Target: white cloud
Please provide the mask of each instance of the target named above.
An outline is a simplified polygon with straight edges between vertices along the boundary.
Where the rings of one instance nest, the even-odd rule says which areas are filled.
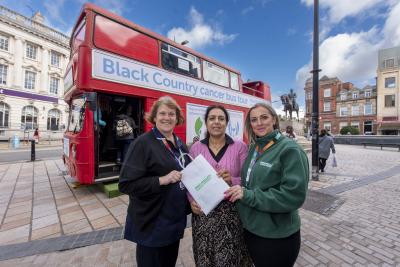
[[[202,14],[197,11],[193,6],[189,13],[189,28],[175,27],[168,31],[167,35],[170,39],[174,40],[179,43],[185,40],[190,42],[186,45],[192,48],[199,48],[216,43],[222,45],[233,41],[237,36],[237,34],[226,34],[221,31],[218,27],[210,25],[205,22]]]
[[[243,15],[245,15],[254,10],[254,7],[253,6],[250,6],[245,8],[241,11],[242,16]]]
[[[63,8],[65,0],[52,0],[50,1],[48,0],[43,3],[43,4],[47,11],[47,14],[50,16],[51,20],[59,23],[63,25],[64,27],[66,24],[66,23],[63,18],[62,13]]]
[[[326,75],[332,77],[336,76],[343,81],[350,81],[356,83],[356,86],[360,87],[373,81],[376,74],[378,50],[389,47],[400,46],[400,29],[399,25],[400,11],[400,1],[395,3],[388,1],[388,12],[385,17],[387,17],[384,27],[372,26],[369,30],[365,31],[342,33],[335,35],[326,37],[320,44],[320,69],[323,69],[319,76]],[[297,70],[296,79],[298,88],[304,88],[305,82],[307,78],[311,77],[310,71],[312,70],[312,55],[309,62]],[[369,3],[370,9],[381,1],[368,1],[365,3]],[[354,1],[361,11],[367,12],[365,4],[361,10],[359,1]],[[307,0],[302,0],[302,2],[311,2]]]
[[[355,16],[371,8],[383,3],[387,3],[389,0],[351,0],[353,1],[345,0],[320,0],[320,9],[328,9],[328,15],[330,23],[337,23],[347,17],[351,16]],[[314,0],[301,0],[301,4],[302,3],[308,6],[313,6]]]

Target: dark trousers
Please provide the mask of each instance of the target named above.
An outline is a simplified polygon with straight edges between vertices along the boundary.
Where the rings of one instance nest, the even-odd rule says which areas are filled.
[[[326,165],[326,163],[327,159],[323,158],[319,158],[319,170],[321,170],[323,172]]]
[[[122,163],[124,160],[126,156],[126,154],[130,145],[133,140],[134,139],[128,139],[124,140],[117,140],[118,150],[117,155],[117,159]]]
[[[136,259],[138,267],[174,267],[176,263],[179,249],[180,239],[174,243],[170,245],[163,247],[150,247],[144,246],[137,244],[136,251]]]
[[[301,242],[300,231],[297,232],[288,237],[284,238],[277,239],[265,238],[258,236],[244,229],[244,239],[249,253],[251,257],[255,267],[292,267],[295,263],[296,260],[299,253]]]

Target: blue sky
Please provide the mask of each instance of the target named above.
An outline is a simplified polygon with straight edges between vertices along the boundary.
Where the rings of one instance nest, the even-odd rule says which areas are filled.
[[[278,96],[292,88],[297,92],[299,105],[304,108],[304,84],[312,65],[312,54],[313,0],[193,0],[172,0],[166,1],[144,0],[94,0],[93,3],[116,13],[140,25],[177,41],[189,40],[189,46],[200,52],[240,71],[244,80],[261,80],[270,84],[273,100],[278,100]],[[400,0],[320,0],[320,66],[323,70],[320,75],[336,76],[343,81],[350,81],[360,88],[368,84],[373,84],[376,75],[377,53],[379,49],[400,45]],[[0,0],[0,4],[31,18],[34,11],[39,11],[45,16],[47,24],[67,34],[70,32],[84,2],[80,0]],[[273,104],[278,111],[282,109],[279,101]]]

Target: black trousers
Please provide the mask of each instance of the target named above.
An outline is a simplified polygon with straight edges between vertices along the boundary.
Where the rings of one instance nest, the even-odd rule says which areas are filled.
[[[180,239],[174,243],[170,245],[163,247],[150,247],[144,246],[137,244],[136,251],[136,259],[138,267],[175,267],[177,259],[179,249]]]
[[[247,248],[252,259],[255,267],[291,267],[294,265],[300,250],[301,240],[300,231],[297,232],[288,237],[279,239],[264,238],[256,235],[244,229],[244,238]]]
[[[323,158],[319,158],[319,170],[324,171],[324,167],[325,169],[327,159]]]

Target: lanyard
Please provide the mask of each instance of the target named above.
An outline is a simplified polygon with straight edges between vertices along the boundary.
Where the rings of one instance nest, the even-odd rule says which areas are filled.
[[[178,145],[178,141],[176,137],[175,142],[177,143],[179,151],[180,156],[178,158],[177,156],[173,151],[170,145],[167,141],[165,137],[161,137],[159,133],[153,128],[153,132],[155,133],[157,139],[162,141],[162,142],[166,148],[170,153],[173,157],[177,164],[183,169],[184,169],[186,161],[185,160],[185,156],[184,158],[185,153],[183,153],[179,145]]]
[[[256,162],[261,155],[272,146],[275,142],[274,140],[270,140],[260,151],[259,146],[257,145],[252,156],[247,172],[245,183],[247,187],[249,182],[251,172]],[[277,142],[281,135],[279,132],[274,138]]]

